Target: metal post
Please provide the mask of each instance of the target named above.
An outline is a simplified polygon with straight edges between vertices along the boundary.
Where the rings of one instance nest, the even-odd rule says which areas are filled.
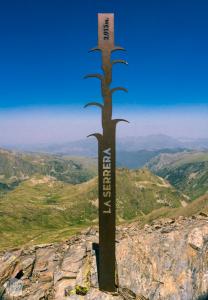
[[[118,90],[128,91],[122,87],[112,88],[110,87],[112,80],[112,66],[117,63],[121,63],[128,64],[123,60],[115,60],[111,61],[111,52],[118,50],[124,50],[123,48],[114,46],[114,14],[110,13],[98,13],[98,46],[90,51],[96,50],[101,51],[102,59],[102,68],[103,74],[90,74],[84,77],[86,78],[93,77],[98,78],[101,82],[101,88],[103,103],[91,102],[85,105],[85,107],[93,105],[100,107],[102,112],[102,122],[103,134],[95,133],[88,136],[95,136],[98,141],[98,173],[99,195],[99,271],[98,269],[99,286],[100,290],[112,292],[116,292],[115,275],[115,266],[116,260],[115,253],[116,205],[115,201],[116,197],[116,150],[115,144],[116,132],[116,124],[120,121],[129,122],[123,119],[112,119],[112,93]]]

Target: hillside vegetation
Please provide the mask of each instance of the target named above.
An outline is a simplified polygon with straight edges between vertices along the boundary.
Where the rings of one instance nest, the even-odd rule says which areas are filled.
[[[200,213],[203,216],[208,216],[208,194],[205,194],[194,201],[188,204],[184,207],[173,208],[163,207],[159,209],[153,211],[147,215],[140,217],[139,220],[141,221],[141,225],[147,224],[152,222],[158,219],[167,218],[176,218],[180,216],[186,217],[190,217],[196,215]]]
[[[98,198],[97,159],[32,153],[22,153],[0,149],[0,250],[22,245],[26,243],[30,244],[57,241],[68,237],[83,228],[98,222]],[[149,161],[146,168],[131,170],[123,168],[117,169],[116,188],[117,193],[116,198],[117,223],[126,222],[137,220],[143,225],[161,217],[174,217],[180,215],[188,216],[207,209],[208,196],[207,192],[208,184],[208,151],[184,151],[176,152],[169,149],[168,153],[161,153]],[[145,158],[146,152],[136,152],[145,155],[141,159]]]
[[[15,187],[21,182],[27,179],[36,174],[39,174],[48,176],[52,176],[58,180],[69,183],[80,183],[89,180],[97,174],[96,160],[91,158],[73,157],[66,157],[55,155],[51,155],[31,153],[23,153],[1,149],[0,150],[0,190],[7,190],[12,189]]]
[[[44,242],[59,239],[63,236],[67,237],[71,233],[86,225],[97,223],[98,209],[98,202],[97,177],[83,183],[75,185],[59,181],[53,177],[36,175],[20,183],[14,190],[8,192],[0,198],[0,248],[11,247],[23,244],[27,242]],[[174,208],[179,207],[185,202],[185,198],[171,186],[168,182],[161,178],[152,174],[148,169],[133,170],[123,169],[117,170],[117,213],[118,221],[124,221],[133,219],[139,216],[145,215],[156,209],[163,207],[169,207]]]
[[[177,189],[189,196],[191,200],[193,200],[208,192],[208,152],[204,151],[196,152],[197,151],[187,152],[183,152],[172,154],[168,153],[162,154],[152,159],[147,165],[150,170],[156,174],[166,179]]]

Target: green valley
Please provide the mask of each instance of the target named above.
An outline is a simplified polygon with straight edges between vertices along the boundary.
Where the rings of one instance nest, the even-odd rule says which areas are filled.
[[[98,193],[97,158],[74,157],[36,153],[28,153],[11,151],[0,149],[0,250],[16,247],[27,244],[48,243],[65,239],[79,231],[85,226],[98,225]],[[117,192],[116,199],[117,224],[128,222],[135,220],[139,221],[143,225],[161,217],[189,216],[204,210],[207,214],[208,200],[207,188],[208,184],[208,155],[207,151],[167,150],[167,152],[150,153],[149,160],[144,168],[139,169],[117,168],[116,188]],[[138,151],[132,161],[136,163],[136,156],[142,160],[146,161],[146,152]],[[129,163],[130,152],[126,157]]]
[[[75,232],[84,226],[97,223],[98,210],[97,187],[97,176],[86,182],[75,185],[58,180],[50,176],[37,175],[23,181],[14,189],[1,196],[0,203],[0,245],[1,249],[8,248],[28,243],[48,242],[53,240],[57,240]],[[152,174],[147,168],[137,170],[117,169],[117,216],[118,222],[122,222],[133,219],[139,216],[143,216],[153,211],[162,207],[167,207],[174,208],[179,207],[187,200],[182,195],[165,180]]]

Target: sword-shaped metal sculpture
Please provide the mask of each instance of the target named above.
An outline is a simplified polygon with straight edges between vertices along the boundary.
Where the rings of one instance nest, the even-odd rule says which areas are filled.
[[[115,144],[116,126],[119,121],[127,121],[123,119],[112,119],[112,95],[116,90],[128,91],[122,87],[111,88],[110,86],[112,81],[112,66],[117,63],[122,63],[127,64],[127,62],[121,59],[111,61],[111,52],[118,50],[125,50],[122,48],[114,45],[114,14],[110,13],[98,13],[98,46],[90,50],[91,51],[97,50],[102,52],[102,66],[103,74],[90,74],[84,77],[86,78],[93,77],[98,78],[101,82],[101,88],[103,100],[103,104],[96,102],[91,102],[85,105],[85,107],[95,105],[102,109],[102,122],[103,134],[95,133],[88,136],[95,136],[98,141],[98,172],[99,194],[99,251],[98,272],[99,288],[105,291],[114,292],[117,290],[115,280],[115,266],[116,262],[115,251],[115,233],[116,217],[115,213],[116,183],[116,161]]]

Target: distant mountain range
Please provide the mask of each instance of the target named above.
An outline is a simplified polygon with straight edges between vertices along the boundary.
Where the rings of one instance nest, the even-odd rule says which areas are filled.
[[[193,151],[191,150],[180,148],[172,148],[174,149],[167,148],[163,148],[165,149],[152,150],[148,150],[128,151],[117,151],[117,167],[125,167],[131,169],[135,169],[140,168],[146,165],[149,161],[155,157],[156,157],[162,153],[167,153],[171,154],[186,151],[191,151],[189,152]]]
[[[129,152],[133,152],[141,150],[156,151],[163,149],[173,149],[177,148],[196,149],[208,149],[208,138],[200,139],[181,138],[177,139],[166,135],[159,134],[157,135],[140,136],[136,136],[121,138],[117,138],[117,151],[120,152],[126,151]],[[23,151],[42,152],[55,154],[79,156],[97,157],[97,143],[96,139],[92,137],[81,140],[64,143],[35,145],[1,145],[8,149],[14,149]]]
[[[21,182],[28,179],[32,176],[36,174],[54,177],[55,179],[63,181],[69,183],[74,184],[84,182],[94,177],[97,173],[97,160],[92,158],[72,157],[35,153],[29,153],[5,150],[6,149],[0,149],[0,190],[9,190],[14,188]]]

